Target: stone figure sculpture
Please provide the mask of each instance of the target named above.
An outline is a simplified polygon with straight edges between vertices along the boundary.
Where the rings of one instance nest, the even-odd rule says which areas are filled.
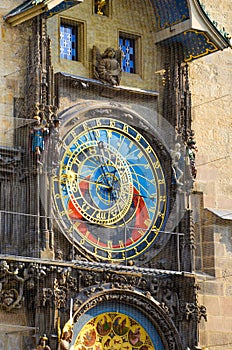
[[[120,84],[121,76],[122,71],[121,66],[122,53],[121,50],[116,50],[110,47],[107,48],[102,55],[100,53],[98,49],[94,46],[93,50],[94,64],[94,73],[95,77],[105,83],[107,83],[113,86],[116,86]]]
[[[196,152],[198,151],[196,145],[196,141],[192,139],[189,139],[187,142],[187,154],[189,158],[189,161],[191,170],[191,174],[194,180],[195,178],[196,180],[197,172],[196,164],[195,160]]]
[[[69,350],[71,341],[72,341],[73,333],[73,325],[74,327],[73,321],[71,318],[64,326],[58,348],[58,350]]]
[[[36,350],[51,350],[50,346],[46,344],[48,339],[46,335],[43,335],[40,339],[38,346],[37,345]]]
[[[97,12],[97,14],[102,15],[104,14],[102,10],[103,8],[106,4],[106,0],[96,0]]]
[[[33,154],[35,157],[36,161],[38,164],[42,164],[42,154],[44,150],[45,144],[44,140],[45,138],[48,134],[49,133],[48,128],[45,127],[41,121],[41,118],[38,116],[34,116],[35,124],[33,128],[32,128],[30,132],[31,140],[31,147]]]
[[[172,165],[173,173],[176,184],[180,185],[184,185],[183,184],[180,180],[181,180],[183,176],[183,172],[180,167],[181,155],[181,147],[180,143],[176,143],[175,146],[174,150],[172,149],[171,148],[170,153],[172,160]]]

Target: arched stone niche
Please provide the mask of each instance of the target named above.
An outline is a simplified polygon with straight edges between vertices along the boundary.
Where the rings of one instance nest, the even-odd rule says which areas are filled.
[[[137,291],[133,291],[116,289],[113,289],[98,293],[86,300],[74,314],[74,325],[71,349],[77,350],[91,347],[95,349],[130,349],[134,348],[142,350],[180,350],[182,347],[179,335],[172,321],[166,312],[156,300],[149,296],[148,297]]]

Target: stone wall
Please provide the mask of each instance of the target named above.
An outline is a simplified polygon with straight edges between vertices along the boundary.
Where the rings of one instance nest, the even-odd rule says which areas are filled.
[[[220,52],[215,53],[194,61],[190,65],[190,76],[192,96],[192,105],[193,127],[195,130],[198,149],[197,158],[197,165],[198,171],[195,189],[204,193],[204,201],[206,207],[228,209],[232,209],[232,179],[231,174],[232,170],[231,153],[232,131],[232,121],[231,117],[232,103],[231,95],[232,79],[232,52],[230,48]],[[218,28],[224,27],[232,36],[232,26],[231,22],[232,4],[230,0],[222,1],[215,1],[205,0],[204,2],[206,9],[209,13],[211,18],[218,22]]]
[[[204,224],[202,228],[202,271],[205,273],[199,277],[198,282],[200,289],[200,303],[207,307],[208,321],[200,324],[200,340],[201,344],[206,345],[210,349],[232,349],[232,290],[231,286],[232,280],[231,268],[232,264],[232,224],[231,220],[223,219],[206,210],[203,215]]]
[[[19,350],[23,348],[23,336],[27,336],[29,334],[30,327],[27,327],[27,321],[25,316],[24,309],[14,309],[14,313],[10,312],[6,312],[6,311],[1,309],[0,312],[0,350]],[[32,331],[30,333],[35,333],[31,326]]]
[[[200,322],[200,344],[210,349],[217,350],[223,349],[232,350],[232,290],[231,286],[232,280],[232,226],[231,215],[228,215],[229,211],[212,210],[204,209],[203,197],[202,193],[194,193],[192,197],[193,213],[195,223],[196,245],[196,270],[199,289],[199,303],[207,308],[207,322],[203,321]]]
[[[24,78],[26,70],[28,50],[28,37],[30,33],[30,26],[22,24],[16,27],[12,27],[4,21],[3,17],[15,7],[23,3],[21,0],[7,1],[9,0],[2,0],[0,6],[0,41],[1,45],[0,56],[0,84],[1,88],[0,99],[0,146],[13,146],[13,132],[15,125],[16,127],[14,112],[15,98],[22,98],[24,95],[25,83]],[[22,120],[20,124],[22,126]]]
[[[195,132],[198,149],[196,158],[198,171],[197,180],[194,185],[194,189],[198,192],[194,197],[195,212],[199,209],[196,218],[197,249],[196,264],[197,270],[204,273],[204,277],[199,278],[200,294],[200,303],[206,306],[209,321],[200,323],[200,344],[211,350],[232,349],[232,297],[231,286],[232,280],[231,221],[222,219],[208,211],[200,209],[204,207],[208,208],[232,210],[232,166],[231,157],[232,123],[231,113],[232,107],[231,97],[232,77],[232,54],[231,49],[227,49],[222,52],[218,52],[194,61],[190,65],[190,77],[192,96],[192,105],[193,127]],[[232,26],[231,22],[232,4],[230,0],[222,1],[216,1],[204,0],[205,9],[210,14],[210,18],[218,22],[218,29],[223,27],[232,35]],[[201,200],[199,193],[204,194]]]

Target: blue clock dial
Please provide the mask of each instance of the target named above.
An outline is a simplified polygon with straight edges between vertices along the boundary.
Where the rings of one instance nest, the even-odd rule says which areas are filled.
[[[62,228],[72,239],[76,244],[80,245],[92,255],[102,259],[118,261],[134,258],[144,252],[156,239],[163,225],[166,214],[166,186],[165,179],[161,164],[156,153],[144,136],[131,126],[122,121],[109,118],[93,118],[79,124],[68,131],[64,138],[61,148],[61,162],[54,179],[53,189],[54,193],[54,205],[62,223]]]

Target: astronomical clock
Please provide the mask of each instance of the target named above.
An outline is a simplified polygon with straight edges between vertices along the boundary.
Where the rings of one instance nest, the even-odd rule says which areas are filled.
[[[60,115],[61,124],[60,131],[59,165],[54,169],[52,190],[53,210],[57,228],[66,238],[75,251],[74,263],[79,274],[78,279],[82,285],[79,292],[74,294],[74,306],[69,308],[75,311],[64,329],[62,338],[65,342],[65,330],[69,326],[73,333],[72,349],[123,349],[160,350],[169,349],[174,343],[179,348],[179,338],[170,319],[155,300],[144,295],[152,292],[154,296],[170,294],[170,287],[162,293],[163,284],[156,279],[156,274],[150,279],[152,270],[142,268],[144,260],[148,261],[161,252],[171,237],[164,231],[172,225],[173,195],[172,160],[165,143],[165,135],[171,136],[171,132],[164,134],[162,122],[149,108],[115,102],[87,100],[69,108]],[[179,301],[175,299],[172,306],[174,310]],[[172,335],[168,338],[169,328],[173,329]]]
[[[163,161],[171,158],[163,146],[161,151],[157,130],[152,126],[148,124],[144,118],[125,106],[107,103],[102,107],[84,107],[79,105],[63,113],[61,117],[62,122],[61,129],[62,140],[59,153],[60,160],[53,179],[53,208],[59,229],[74,246],[80,252],[92,260],[118,262],[118,263],[138,258],[154,246],[161,247],[162,235],[169,212],[169,200],[171,184],[167,175],[171,163]]]

